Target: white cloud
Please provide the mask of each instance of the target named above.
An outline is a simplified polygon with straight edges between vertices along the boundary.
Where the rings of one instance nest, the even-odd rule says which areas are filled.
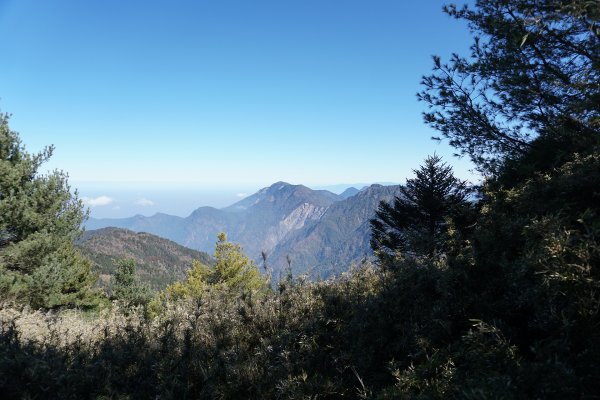
[[[155,203],[151,200],[141,197],[135,203],[136,205],[145,206],[153,206]]]
[[[236,197],[243,198],[248,196],[248,194],[246,193],[238,193],[237,192]]]
[[[95,198],[82,197],[82,200],[84,204],[90,207],[106,206],[114,202],[114,200],[107,196],[103,195]]]

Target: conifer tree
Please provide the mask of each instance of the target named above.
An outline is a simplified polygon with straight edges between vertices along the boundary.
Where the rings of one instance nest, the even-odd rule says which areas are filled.
[[[167,294],[175,298],[200,298],[204,292],[210,288],[214,288],[235,294],[260,291],[268,289],[267,279],[262,277],[258,268],[243,252],[239,244],[228,242],[226,234],[222,232],[218,234],[218,241],[215,248],[215,256],[216,263],[214,267],[207,266],[198,261],[194,261],[185,281],[172,284],[166,290]]]
[[[265,281],[261,276],[257,267],[243,252],[239,244],[228,242],[226,234],[222,231],[218,236],[218,240],[215,250],[215,255],[216,263],[213,275],[211,279],[216,284],[220,284],[231,290],[237,291],[244,290],[255,291],[265,286]]]
[[[506,160],[519,159],[531,151],[540,141],[546,143],[545,153],[536,160],[552,167],[556,157],[574,151],[581,152],[600,143],[600,14],[598,0],[477,0],[474,7],[445,6],[444,10],[452,17],[466,21],[475,37],[470,56],[464,57],[454,54],[446,64],[435,56],[433,74],[423,77],[424,90],[417,96],[430,106],[424,115],[425,120],[462,153],[468,155],[481,170],[487,173],[497,174]]]
[[[89,261],[83,258],[73,246],[73,242],[81,232],[80,227],[86,216],[82,202],[70,190],[65,173],[56,170],[45,174],[40,174],[39,169],[52,156],[53,146],[47,147],[38,154],[28,154],[16,133],[9,128],[9,115],[0,114],[0,296],[27,303],[36,308],[91,307],[97,304],[98,297],[92,287],[97,278],[91,273]]]
[[[449,223],[453,223],[460,228],[465,228],[469,220],[468,215],[471,207],[468,200],[469,190],[466,183],[454,177],[452,168],[444,163],[439,156],[434,155],[427,158],[424,165],[414,172],[416,176],[412,179],[408,179],[406,185],[400,189],[400,195],[395,197],[393,204],[382,201],[376,213],[376,217],[370,221],[372,230],[371,246],[377,256],[383,261],[394,257],[398,252],[411,255],[434,257],[443,254],[446,250],[446,242]]]
[[[197,299],[202,297],[202,295],[207,288],[211,279],[211,275],[213,271],[210,267],[203,264],[197,260],[192,260],[192,267],[187,272],[187,278],[183,281],[178,281],[170,285],[166,289],[166,293],[173,298],[193,298]]]
[[[135,306],[144,305],[148,303],[150,299],[150,295],[148,287],[141,284],[138,280],[135,274],[136,268],[135,261],[131,259],[119,260],[114,277],[113,298],[119,301],[126,309]]]

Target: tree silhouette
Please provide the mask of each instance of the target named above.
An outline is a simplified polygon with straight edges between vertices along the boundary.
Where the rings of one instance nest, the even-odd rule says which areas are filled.
[[[453,222],[465,226],[465,212],[471,208],[468,198],[470,192],[466,183],[454,177],[452,168],[443,162],[439,156],[434,155],[427,158],[424,164],[418,170],[414,170],[415,178],[407,180],[406,185],[400,189],[400,195],[396,196],[393,203],[381,202],[376,213],[376,217],[370,221],[372,230],[371,246],[377,256],[383,261],[392,258],[398,253],[402,253],[417,256],[424,256],[433,257],[441,255],[446,251],[446,242],[449,224]]]

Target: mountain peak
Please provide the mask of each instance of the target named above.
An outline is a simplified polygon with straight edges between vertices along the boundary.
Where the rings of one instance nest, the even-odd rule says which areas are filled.
[[[355,195],[360,192],[359,191],[357,188],[353,187],[349,187],[340,194],[341,197],[345,199],[346,199]]]
[[[279,181],[266,188],[266,192],[272,194],[282,190],[292,190],[304,187],[301,185],[294,185],[283,181]]]
[[[252,208],[256,211],[257,208],[266,207],[270,208],[273,207],[292,210],[304,203],[313,204],[319,207],[328,207],[331,203],[343,199],[336,194],[323,190],[313,190],[303,185],[295,185],[282,181],[278,181],[267,187],[261,189],[257,192],[241,200],[230,206],[222,209],[229,212],[244,212]]]
[[[328,276],[340,272],[354,261],[369,253],[370,228],[369,221],[373,216],[381,200],[390,201],[398,194],[399,186],[371,185],[345,199],[341,196],[325,190],[314,190],[302,185],[295,185],[284,182],[276,182],[226,208],[201,207],[185,218],[157,214],[152,217],[137,217],[120,220],[89,220],[86,227],[118,226],[136,231],[143,231],[169,238],[181,244],[205,251],[213,251],[217,232],[227,232],[231,240],[241,244],[251,257],[258,259],[263,250],[269,252],[273,270],[281,270],[287,266],[286,256],[291,255],[295,272],[303,273],[314,267]],[[150,240],[143,235],[132,237],[137,240]]]
[[[269,187],[272,188],[282,188],[288,186],[295,186],[287,182],[281,181],[279,181],[274,183]]]

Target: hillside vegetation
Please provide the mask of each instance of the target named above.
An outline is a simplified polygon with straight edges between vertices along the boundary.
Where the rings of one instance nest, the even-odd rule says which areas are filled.
[[[435,57],[433,73],[423,78],[423,91],[418,97],[429,106],[424,118],[461,153],[470,157],[487,178],[474,193],[453,175],[452,168],[437,156],[428,157],[394,199],[379,204],[370,223],[376,264],[366,263],[336,279],[314,282],[288,273],[273,289],[268,256],[258,266],[222,233],[217,238],[212,266],[196,261],[185,277],[151,298],[136,281],[134,263],[120,262],[111,304],[102,292],[94,291],[90,263],[71,246],[84,216],[81,203],[68,192],[63,174],[39,175],[36,168],[48,157],[27,155],[4,116],[0,129],[0,295],[4,305],[0,311],[0,392],[4,398],[253,399],[587,399],[600,398],[600,100],[600,12],[595,1],[479,0],[471,7],[445,9],[452,16],[467,21],[476,38],[467,59],[454,54],[447,64]]]
[[[99,274],[99,280],[102,285],[109,286],[111,278],[114,274],[119,260],[128,259],[133,260],[137,267],[137,275],[142,283],[148,283],[154,290],[162,290],[169,284],[185,278],[187,271],[191,268],[193,259],[211,266],[213,262],[208,254],[181,246],[169,240],[146,233],[136,233],[128,230],[116,228],[105,228],[100,230],[86,231],[76,243],[82,254],[92,261],[92,269]]]

